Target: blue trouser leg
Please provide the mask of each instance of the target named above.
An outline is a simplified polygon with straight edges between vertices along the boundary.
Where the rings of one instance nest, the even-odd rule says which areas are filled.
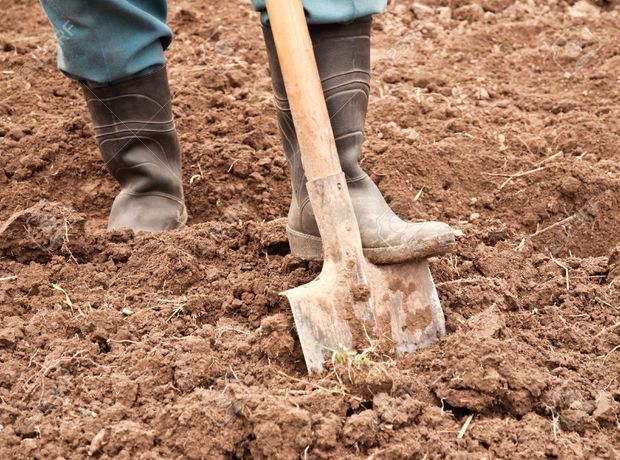
[[[148,73],[165,63],[163,51],[168,47],[172,39],[172,33],[166,24],[167,6],[166,0],[40,0],[43,7],[54,29],[58,44],[58,66],[64,73],[72,78],[86,81],[95,86],[100,86],[121,81]]]
[[[367,17],[374,14],[381,13],[385,8],[387,4],[387,0],[303,0],[304,10],[305,8],[308,23],[313,24],[323,24],[344,23]],[[267,23],[267,15],[266,11],[265,0],[252,0],[253,5],[256,10],[261,12],[261,19],[264,25]]]
[[[166,0],[40,0],[54,29],[58,43],[58,66],[64,73],[72,78],[83,80],[94,86],[102,86],[145,74],[165,63],[163,51],[168,47],[172,39],[172,33],[166,24],[167,6]],[[348,22],[382,12],[388,0],[303,0],[309,23],[316,24]],[[266,22],[265,0],[253,0],[254,8],[261,12],[262,20]]]

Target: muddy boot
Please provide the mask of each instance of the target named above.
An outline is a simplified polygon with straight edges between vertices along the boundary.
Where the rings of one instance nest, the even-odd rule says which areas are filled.
[[[402,220],[389,208],[378,188],[359,165],[370,86],[370,21],[343,25],[329,25],[309,26],[320,75],[342,168],[347,178],[348,187],[360,229],[364,253],[371,262],[382,264],[396,263],[443,254],[454,246],[454,233],[448,225],[440,222],[409,223]],[[323,256],[319,232],[310,203],[294,125],[282,77],[271,30],[264,27],[264,34],[268,52],[279,125],[292,177],[293,195],[288,217],[287,233],[292,253],[306,259],[319,259]]]
[[[81,84],[94,125],[96,138],[107,168],[120,185],[121,190],[113,203],[107,228],[130,228],[134,231],[159,231],[177,228],[185,224],[187,215],[183,194],[180,151],[172,113],[170,95],[165,66],[154,73],[128,81],[104,87],[94,88]]]

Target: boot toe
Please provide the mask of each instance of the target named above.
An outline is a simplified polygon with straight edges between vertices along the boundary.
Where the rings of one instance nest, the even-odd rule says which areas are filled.
[[[447,223],[436,221],[429,221],[416,224],[409,224],[418,227],[418,229],[414,230],[414,235],[419,236],[422,240],[439,239],[449,239],[454,241],[454,231]]]
[[[399,219],[387,228],[382,228],[378,233],[379,238],[374,241],[372,245],[364,245],[364,251],[371,262],[379,264],[392,264],[427,258],[444,254],[452,249],[455,243],[455,235],[453,229],[443,222],[431,221],[419,223],[409,223]]]
[[[184,226],[187,219],[187,212],[184,204],[175,199],[169,197],[154,195],[149,195],[137,196],[125,194],[121,194],[115,199],[109,219],[108,229],[129,228],[136,233],[141,231],[152,232],[171,230]]]

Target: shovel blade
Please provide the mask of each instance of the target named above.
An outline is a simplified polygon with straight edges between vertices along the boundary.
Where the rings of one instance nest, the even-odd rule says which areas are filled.
[[[395,355],[399,356],[406,352],[411,352],[432,344],[445,335],[445,319],[429,266],[426,260],[392,265],[378,265],[368,264],[367,274],[372,293],[375,319],[378,334],[382,336],[390,336],[393,343]]]
[[[332,355],[334,350],[354,350],[361,351],[370,347],[376,341],[381,344],[388,342],[392,352],[398,356],[433,343],[445,334],[445,325],[443,313],[428,264],[425,260],[394,265],[374,265],[366,260],[367,285],[360,286],[347,275],[348,270],[326,262],[319,277],[311,282],[283,293],[290,303],[308,371],[321,373],[326,356]]]

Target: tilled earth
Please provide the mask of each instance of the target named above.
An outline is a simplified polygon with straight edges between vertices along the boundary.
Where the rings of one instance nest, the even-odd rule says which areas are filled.
[[[260,25],[246,2],[173,1],[169,20],[177,38],[167,55],[176,117],[184,154],[184,175],[190,218],[187,229],[157,235],[105,232],[106,216],[117,189],[100,160],[85,107],[76,84],[57,73],[52,32],[35,0],[0,1],[0,38],[0,458],[420,458],[620,458],[620,6],[615,2],[478,0],[398,1],[373,24],[373,86],[363,163],[397,212],[409,219],[443,219],[462,232],[456,253],[431,261],[450,333],[435,345],[397,361],[370,353],[366,358],[331,366],[323,377],[307,376],[287,302],[277,293],[315,278],[321,266],[291,258],[282,230],[290,193],[286,161],[279,143]]]

